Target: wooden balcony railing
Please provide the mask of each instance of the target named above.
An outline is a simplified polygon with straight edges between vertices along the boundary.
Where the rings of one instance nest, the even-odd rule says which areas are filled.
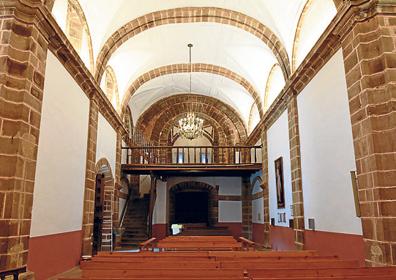
[[[143,147],[123,147],[124,153],[126,152],[127,164],[138,164],[143,165],[148,164],[153,165],[228,165],[251,164],[255,164],[262,163],[262,146],[145,146]]]

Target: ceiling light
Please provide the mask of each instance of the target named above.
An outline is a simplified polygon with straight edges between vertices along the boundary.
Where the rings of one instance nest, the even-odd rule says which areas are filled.
[[[182,137],[191,140],[195,139],[203,135],[203,126],[204,120],[196,116],[197,115],[193,112],[191,107],[190,112],[187,113],[185,117],[181,118],[178,123],[179,123],[179,132]],[[191,54],[191,50],[193,46],[192,43],[188,44],[189,50],[189,73],[190,77],[189,84],[189,92],[191,95],[191,81],[192,71]]]

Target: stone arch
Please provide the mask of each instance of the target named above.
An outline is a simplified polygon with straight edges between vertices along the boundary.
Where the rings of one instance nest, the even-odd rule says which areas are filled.
[[[204,132],[202,136],[206,138],[211,144],[213,146],[215,146],[215,140],[214,138],[216,137],[213,137],[213,139],[209,137],[207,133]],[[174,146],[175,142],[182,136],[179,134],[177,134],[174,139],[170,139],[173,141],[168,141],[168,143],[170,146]],[[217,136],[216,140],[218,138]],[[216,134],[218,135],[217,132]]]
[[[303,8],[298,20],[297,24],[293,43],[292,56],[291,67],[292,73],[296,70],[297,66],[297,56],[298,48],[300,41],[300,35],[304,19],[305,16],[307,12],[312,4],[313,0],[307,0]]]
[[[254,112],[255,107],[255,103],[253,103],[250,109],[249,117],[248,121],[247,130],[249,135],[254,129],[254,126],[257,125],[257,124],[258,123],[254,124],[254,118],[255,110]]]
[[[259,95],[257,91],[252,84],[243,77],[236,73],[230,70],[220,66],[210,64],[200,63],[193,63],[190,68],[190,64],[185,64],[175,64],[163,66],[152,70],[145,73],[140,76],[130,85],[123,98],[122,105],[123,111],[130,99],[133,95],[142,85],[151,80],[158,77],[171,74],[178,73],[187,73],[191,71],[194,72],[201,72],[210,73],[228,78],[239,84],[251,95],[259,110],[260,117],[263,117],[262,103]]]
[[[207,96],[192,94],[178,94],[160,100],[151,106],[142,114],[137,122],[137,129],[144,132],[151,141],[159,143],[160,139],[167,140],[168,134],[172,127],[170,125],[175,123],[177,118],[191,110],[208,120],[214,129],[218,131],[224,131],[226,138],[231,139],[236,139],[237,142],[244,143],[247,138],[247,133],[246,128],[237,111],[228,105],[215,98]]]
[[[169,189],[168,201],[169,209],[168,216],[169,220],[169,224],[171,224],[174,218],[174,193],[182,191],[200,191],[200,190],[208,192],[209,198],[209,218],[208,223],[209,221],[209,226],[215,226],[218,222],[218,187],[210,185],[210,184],[198,181],[183,181],[172,185]]]
[[[341,10],[343,5],[343,0],[333,0],[335,6],[337,10],[337,12]]]
[[[235,11],[221,8],[211,7],[185,7],[158,11],[147,14],[133,20],[127,23],[112,34],[107,40],[100,51],[97,58],[97,64],[95,78],[99,81],[104,72],[104,67],[108,62],[112,54],[126,41],[140,33],[152,28],[163,25],[168,24],[203,22],[212,22],[234,26],[252,34],[264,42],[272,51],[283,71],[285,79],[289,77],[290,73],[290,64],[288,54],[280,39],[272,32],[272,30],[257,20],[242,13]]]
[[[132,114],[130,107],[129,108],[129,104],[124,111],[122,116],[123,122],[127,130],[129,138],[132,139],[134,131],[134,128]]]
[[[89,68],[92,74],[94,71],[94,65],[95,67],[94,59],[92,41],[89,26],[83,10],[78,0],[68,0],[68,5],[66,17],[66,28],[65,32],[70,42],[80,56],[82,60],[88,63]],[[89,56],[85,58],[83,55],[84,51],[85,46]],[[84,43],[84,38],[86,41],[86,46]]]
[[[231,141],[228,139],[227,135],[229,135],[224,129],[217,121],[210,117],[206,115],[202,114],[197,114],[197,116],[203,119],[204,119],[204,121],[209,123],[214,129],[215,130],[213,144],[214,146],[221,145],[230,145]],[[158,135],[156,134],[152,135],[156,138],[151,138],[160,145],[166,145],[168,136],[172,128],[177,121],[179,119],[184,116],[184,113],[182,113],[168,120],[163,126],[162,130],[160,131]]]
[[[255,176],[253,180],[252,180],[250,193],[253,194],[254,188],[257,182],[258,183],[259,183],[260,186],[263,191],[263,182],[261,176],[256,176],[256,178]]]
[[[107,97],[117,111],[118,111],[119,107],[120,107],[119,94],[118,85],[115,73],[112,67],[108,65],[105,70],[104,88]]]
[[[114,187],[114,179],[110,164],[106,158],[102,158],[97,161],[95,168],[97,175],[102,174],[104,181],[104,187],[103,210],[102,237],[101,248],[102,251],[112,251],[113,245],[113,215]],[[92,210],[95,211],[95,209]]]
[[[279,66],[276,62],[271,68],[267,78],[264,95],[264,112],[268,110],[271,104],[269,100],[270,95],[271,91],[271,87],[273,84],[273,82],[277,69]],[[279,91],[278,95],[280,93]]]
[[[291,67],[291,73],[293,73],[297,70],[298,64],[297,66],[298,60],[298,55],[301,42],[301,34],[303,27],[305,19],[306,21],[307,15],[308,13],[315,1],[311,0],[307,0],[304,6],[298,19],[294,37],[292,51],[291,58],[292,56]],[[333,3],[336,10],[339,11],[342,7],[343,5],[342,0],[328,0]],[[322,32],[323,33],[324,29]]]

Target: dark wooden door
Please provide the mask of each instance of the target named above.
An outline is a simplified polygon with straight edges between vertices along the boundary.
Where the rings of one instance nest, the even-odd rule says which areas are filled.
[[[103,210],[104,188],[104,175],[99,173],[96,177],[95,191],[94,212],[93,238],[93,255],[96,255],[99,250],[100,252],[101,246],[102,232],[103,214]]]

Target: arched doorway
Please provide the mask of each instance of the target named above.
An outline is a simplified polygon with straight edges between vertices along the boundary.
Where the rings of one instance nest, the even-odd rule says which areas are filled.
[[[93,212],[92,241],[92,254],[94,255],[99,251],[111,251],[113,246],[113,223],[114,201],[114,179],[109,162],[104,157],[96,163],[96,172],[95,191],[93,199]]]
[[[174,219],[174,223],[180,224],[191,223],[202,223],[209,224],[209,211],[208,207],[209,203],[208,191],[204,190],[183,190],[174,193],[174,207],[175,211]]]
[[[205,183],[192,181],[179,183],[170,188],[169,193],[169,221],[170,225],[175,224],[205,224],[209,227],[215,226],[218,220],[218,211],[217,188]]]

